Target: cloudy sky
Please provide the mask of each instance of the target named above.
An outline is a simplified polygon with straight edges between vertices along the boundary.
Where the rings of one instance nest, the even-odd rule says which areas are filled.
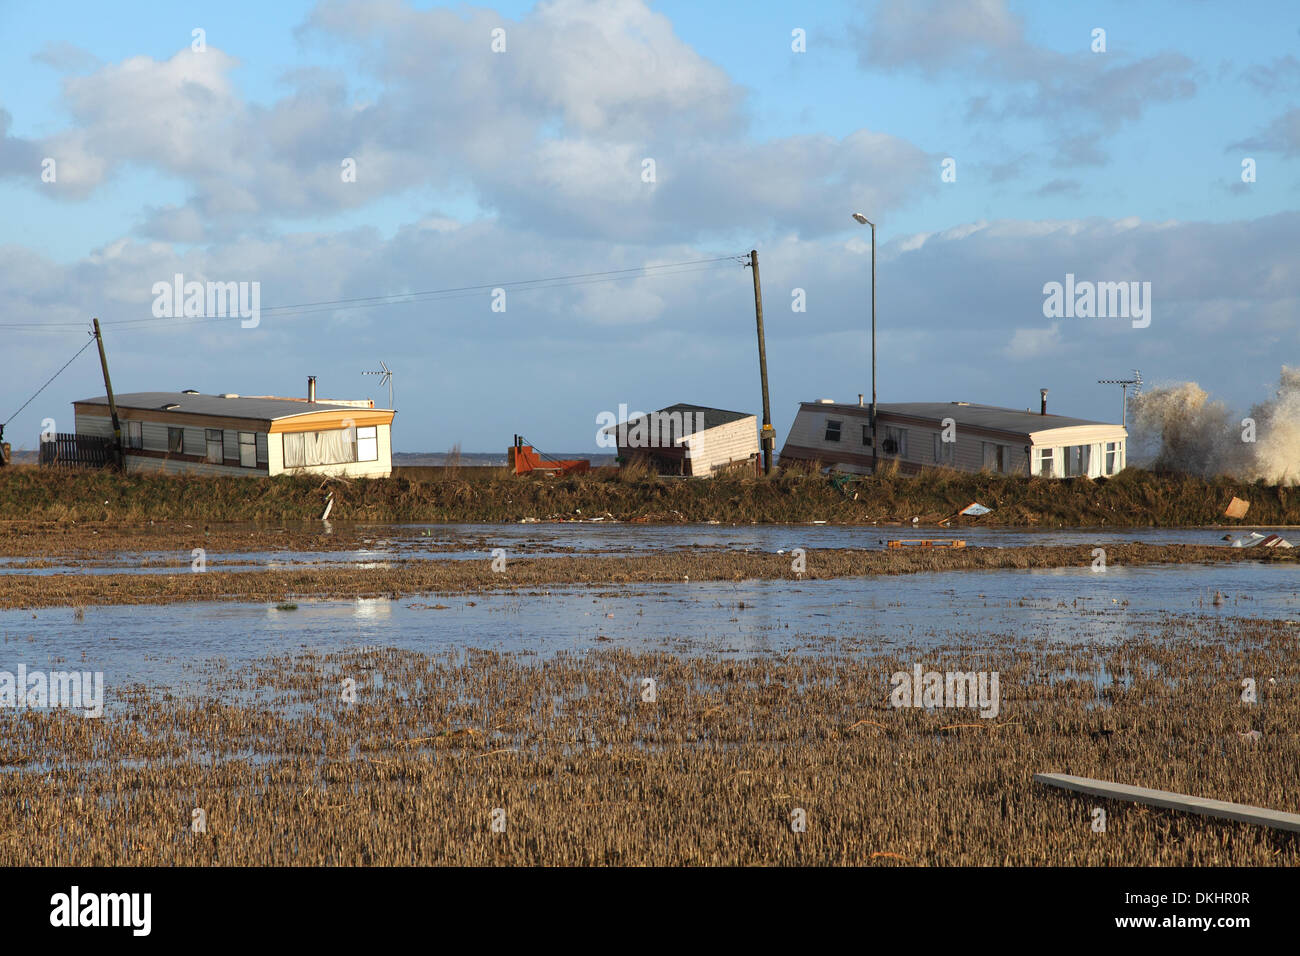
[[[300,395],[314,373],[324,397],[388,399],[363,371],[385,362],[395,371],[396,451],[500,451],[518,431],[547,451],[594,451],[597,414],[686,402],[760,411],[751,275],[735,257],[759,249],[773,414],[780,445],[800,401],[870,393],[870,231],[849,219],[858,210],[877,222],[879,400],[961,400],[1027,408],[1047,386],[1053,412],[1117,420],[1119,389],[1095,383],[1139,368],[1150,383],[1193,380],[1238,408],[1263,398],[1300,354],[1300,6],[1290,2],[1042,3],[1011,0],[826,0],[809,3],[592,0],[446,6],[397,0],[182,3],[0,2],[0,417],[7,418],[84,343],[90,316],[102,318],[115,388]],[[1080,281],[1151,283],[1151,321],[1044,316],[1044,285],[1070,274]],[[154,283],[185,280],[260,283],[261,320],[155,318]],[[91,348],[6,427],[14,447],[34,447],[44,417],[71,431],[71,401],[104,391]]]

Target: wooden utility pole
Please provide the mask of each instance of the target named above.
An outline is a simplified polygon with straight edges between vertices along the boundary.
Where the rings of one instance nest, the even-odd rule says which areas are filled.
[[[761,384],[763,421],[761,433],[761,444],[764,461],[764,475],[770,475],[772,471],[772,460],[774,444],[774,430],[771,423],[761,293],[758,254],[756,250],[751,250],[749,264],[752,269],[753,277]]]
[[[98,348],[111,418],[114,436],[114,456],[117,467],[122,468],[124,464],[124,455],[120,422],[111,383],[104,345],[100,329],[99,321],[96,316],[93,320],[93,333],[97,341]]]

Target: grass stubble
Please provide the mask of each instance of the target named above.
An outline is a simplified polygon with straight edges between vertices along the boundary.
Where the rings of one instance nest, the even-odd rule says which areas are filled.
[[[1300,810],[1300,696],[1295,623],[1182,616],[1142,628],[1121,645],[1068,646],[1009,635],[957,634],[943,650],[893,645],[877,634],[857,638],[811,637],[797,653],[748,659],[642,653],[601,646],[548,658],[470,650],[433,654],[385,648],[267,656],[248,668],[207,661],[194,691],[140,685],[110,689],[109,712],[99,720],[59,711],[0,711],[0,865],[1089,865],[1296,865],[1300,860],[1295,834],[1059,793],[1031,783],[1034,772],[1057,771],[1289,810]],[[998,670],[1002,700],[994,720],[967,709],[893,709],[888,677],[915,664],[930,670]],[[1256,679],[1258,702],[1242,703],[1241,680]],[[1092,830],[1092,807],[1107,809],[1106,832]],[[206,812],[206,833],[192,830],[193,809]],[[642,700],[647,676],[655,680],[655,701]],[[806,831],[792,830],[794,811],[804,810]],[[355,703],[344,699],[347,678],[355,680]]]

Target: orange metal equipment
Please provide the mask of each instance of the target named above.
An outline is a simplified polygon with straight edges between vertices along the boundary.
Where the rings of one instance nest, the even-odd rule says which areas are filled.
[[[586,473],[590,468],[590,460],[563,460],[545,459],[530,445],[524,444],[523,436],[515,435],[513,445],[508,451],[508,464],[516,475],[537,473],[549,476]]]

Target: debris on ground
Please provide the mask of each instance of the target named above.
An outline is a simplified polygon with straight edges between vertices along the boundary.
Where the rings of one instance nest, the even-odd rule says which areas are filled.
[[[1234,496],[1231,500],[1224,513],[1225,517],[1237,519],[1244,517],[1249,509],[1249,502]]]
[[[942,519],[937,524],[942,527],[947,525],[950,521],[959,516],[981,517],[990,513],[993,509],[987,507],[977,502],[972,502],[964,508],[952,515]]]
[[[957,539],[894,539],[886,542],[888,548],[916,547],[921,548],[964,548],[966,544],[965,540]]]
[[[1292,543],[1275,533],[1264,534],[1257,532],[1250,532],[1244,535],[1236,537],[1229,535],[1225,536],[1224,540],[1229,540],[1233,548],[1252,547],[1261,546],[1267,548],[1279,548],[1288,549],[1294,547]]]

